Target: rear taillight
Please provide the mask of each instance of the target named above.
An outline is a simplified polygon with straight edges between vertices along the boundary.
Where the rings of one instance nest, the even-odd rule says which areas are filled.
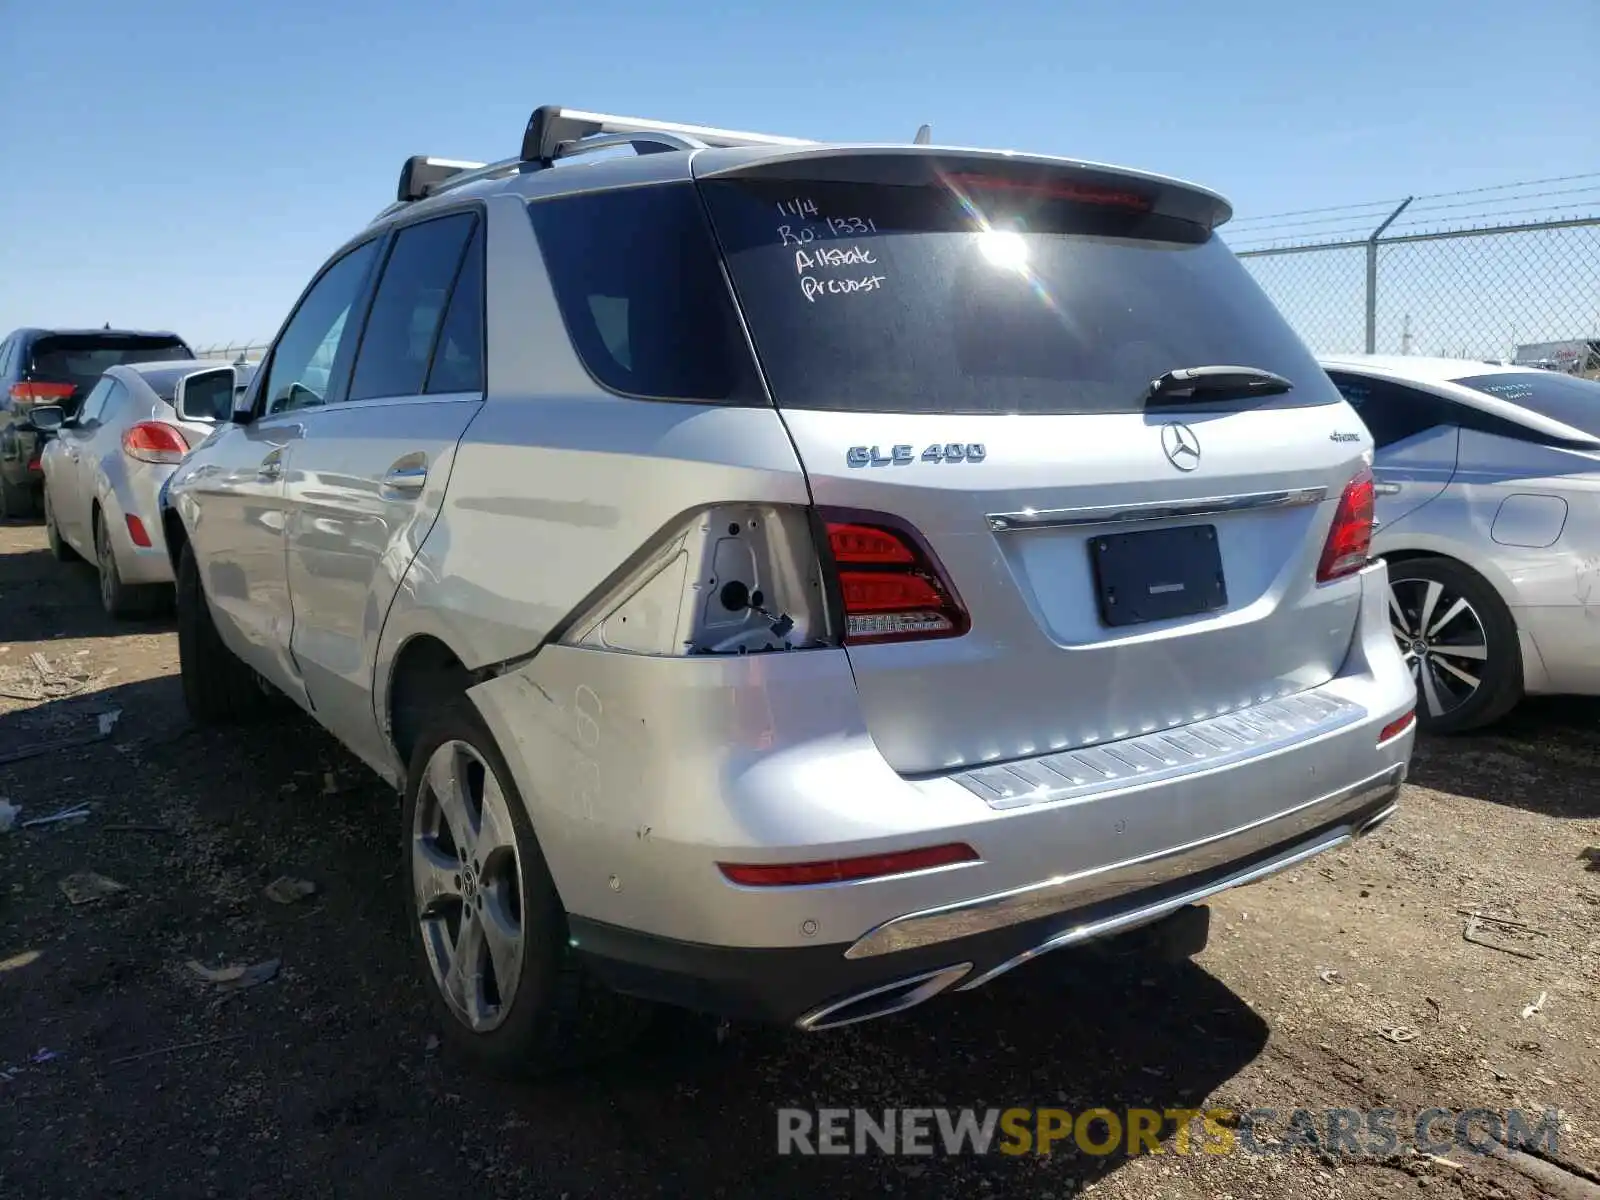
[[[12,402],[33,405],[61,403],[69,400],[75,390],[73,384],[30,381],[23,381],[10,385],[10,395]]]
[[[829,547],[836,572],[845,625],[843,642],[851,645],[951,637],[963,635],[970,626],[968,615],[932,555],[911,534],[886,521],[867,517],[829,520],[825,517]]]
[[[137,460],[150,463],[180,463],[190,449],[178,428],[163,422],[153,421],[142,421],[131,426],[123,434],[122,447],[125,454]]]
[[[1370,469],[1364,468],[1347,485],[1341,497],[1317,570],[1317,582],[1326,582],[1350,575],[1365,567],[1369,559],[1374,520],[1374,481]]]

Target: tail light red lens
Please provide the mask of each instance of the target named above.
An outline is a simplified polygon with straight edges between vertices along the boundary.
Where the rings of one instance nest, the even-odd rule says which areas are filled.
[[[930,847],[850,858],[797,863],[751,864],[718,863],[718,868],[727,879],[745,887],[797,886],[854,881],[895,875],[980,860],[977,852],[967,844],[954,843]]]
[[[1326,582],[1350,575],[1362,569],[1369,560],[1374,521],[1374,481],[1370,469],[1364,469],[1347,485],[1341,497],[1317,570],[1317,582]]]
[[[131,426],[123,434],[122,447],[125,454],[139,461],[154,463],[180,463],[190,449],[178,428],[163,422],[153,421],[142,421]]]
[[[59,403],[69,400],[75,390],[73,384],[29,381],[11,384],[10,393],[11,401],[32,405]]]
[[[862,520],[828,520],[826,527],[845,617],[844,644],[855,645],[961,636],[971,627],[969,617],[933,556],[909,534],[889,524]]]

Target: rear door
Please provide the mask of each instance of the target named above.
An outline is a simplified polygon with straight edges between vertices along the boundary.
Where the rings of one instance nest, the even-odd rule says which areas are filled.
[[[1444,491],[1453,477],[1458,463],[1460,428],[1455,406],[1437,395],[1390,380],[1339,369],[1330,369],[1329,376],[1369,429],[1375,445],[1376,517],[1378,527],[1387,531]]]
[[[457,444],[483,400],[484,227],[477,210],[464,210],[403,227],[395,235],[366,319],[346,398],[305,415],[302,435],[287,451],[287,576],[293,612],[292,649],[313,708],[330,731],[373,762],[384,755],[371,695],[377,640],[400,580],[437,516]]]
[[[899,627],[889,642],[846,639],[865,716],[879,749],[898,771],[914,775],[1104,742],[1183,723],[1326,682],[1345,659],[1356,620],[1360,585],[1349,577],[1319,586],[1317,564],[1341,494],[1362,468],[1367,436],[1317,364],[1210,227],[1222,202],[1195,189],[1056,163],[942,152],[825,152],[717,170],[715,156],[702,156],[701,186],[764,372],[828,522],[893,530],[910,557],[924,552],[967,614],[943,637]],[[1265,369],[1293,381],[1288,394],[1147,403],[1151,381],[1169,371],[1216,364]]]

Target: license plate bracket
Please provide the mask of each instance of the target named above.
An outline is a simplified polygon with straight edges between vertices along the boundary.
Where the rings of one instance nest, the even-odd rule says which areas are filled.
[[[1215,525],[1194,525],[1124,533],[1094,535],[1088,542],[1101,622],[1110,627],[1122,627],[1196,615],[1226,607],[1228,599]]]

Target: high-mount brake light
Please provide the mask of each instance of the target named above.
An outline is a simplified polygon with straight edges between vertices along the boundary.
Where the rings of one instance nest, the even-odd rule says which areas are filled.
[[[1128,209],[1148,213],[1153,207],[1153,199],[1135,192],[1066,180],[1031,180],[975,173],[959,172],[947,177],[951,183],[965,191],[998,192],[1035,196],[1040,198],[1066,200],[1085,204]]]
[[[122,436],[122,449],[128,456],[142,462],[174,464],[182,461],[189,451],[189,447],[178,428],[163,422],[155,421],[141,421],[129,427]]]
[[[1364,568],[1369,560],[1374,521],[1375,488],[1371,469],[1364,467],[1343,490],[1319,563],[1316,578],[1319,583],[1332,581],[1352,574]]]
[[[825,517],[829,548],[835,567],[845,623],[843,643],[853,645],[953,637],[966,633],[971,622],[936,561],[913,537],[888,523],[856,518],[830,520]]]

